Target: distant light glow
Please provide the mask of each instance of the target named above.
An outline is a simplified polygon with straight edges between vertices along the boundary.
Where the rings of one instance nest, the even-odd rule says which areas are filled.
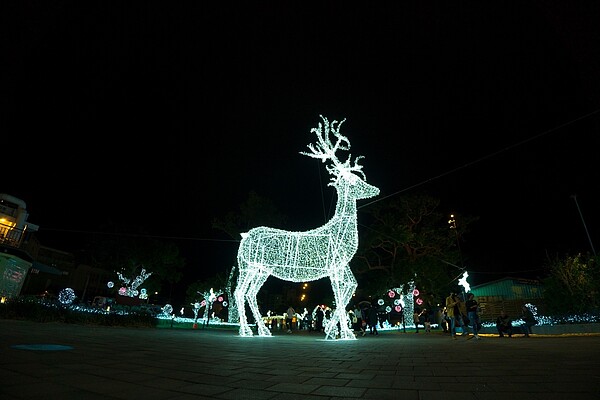
[[[323,122],[311,130],[317,137],[317,143],[308,145],[309,152],[300,152],[302,154],[331,164],[325,167],[331,176],[330,186],[337,190],[337,201],[335,214],[331,220],[321,227],[312,230],[301,232],[286,231],[267,227],[257,227],[243,234],[238,251],[238,262],[239,274],[234,296],[240,320],[239,336],[252,336],[253,332],[248,325],[245,308],[247,301],[256,322],[258,336],[270,336],[271,332],[265,325],[257,303],[257,293],[270,275],[286,281],[299,282],[312,281],[328,277],[331,281],[336,307],[331,318],[325,324],[326,339],[353,339],[357,339],[349,326],[348,316],[345,310],[357,286],[357,282],[348,265],[358,247],[357,212],[356,200],[373,197],[379,194],[379,189],[366,183],[366,178],[358,162],[362,157],[357,157],[352,165],[350,154],[345,162],[341,162],[336,154],[337,150],[350,151],[350,141],[338,131],[344,120],[330,122],[321,115]]]

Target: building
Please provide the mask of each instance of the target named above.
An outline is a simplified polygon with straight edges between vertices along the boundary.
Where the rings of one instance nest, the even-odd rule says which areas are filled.
[[[74,254],[42,245],[34,234],[40,227],[27,221],[29,215],[24,201],[8,194],[0,194],[0,298],[4,299],[16,297],[20,295],[51,296],[56,296],[60,290],[67,288],[73,289],[80,301],[91,302],[95,296],[106,296],[108,291],[107,282],[116,278],[114,273],[79,263]]]
[[[508,315],[515,317],[521,315],[521,308],[523,304],[530,303],[536,306],[541,313],[544,308],[543,294],[543,285],[539,280],[526,279],[511,277],[507,277],[472,287],[470,292],[473,293],[480,306],[481,311],[480,314],[482,321],[494,321],[502,309],[506,311]]]
[[[33,260],[32,256],[22,248],[30,239],[32,233],[38,230],[38,226],[27,221],[28,215],[26,208],[26,203],[22,200],[7,194],[0,194],[0,298],[4,299],[19,295],[32,264]]]

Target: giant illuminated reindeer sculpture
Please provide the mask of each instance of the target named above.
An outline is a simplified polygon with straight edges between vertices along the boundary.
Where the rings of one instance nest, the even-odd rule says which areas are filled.
[[[271,333],[264,323],[259,310],[256,295],[267,279],[271,275],[286,281],[301,282],[312,281],[328,277],[331,281],[336,306],[332,317],[325,327],[326,338],[355,339],[353,332],[348,326],[348,318],[345,309],[357,287],[357,283],[348,264],[358,248],[357,215],[356,200],[373,197],[379,194],[379,189],[367,183],[362,168],[358,163],[360,156],[351,165],[351,154],[343,164],[335,153],[339,150],[349,151],[350,141],[338,132],[343,121],[331,123],[321,115],[322,122],[310,131],[317,135],[318,143],[308,145],[310,152],[299,152],[304,155],[330,162],[326,167],[332,178],[329,184],[337,190],[337,202],[335,214],[331,220],[321,227],[303,232],[292,232],[266,227],[257,227],[242,235],[237,257],[238,261],[239,275],[234,295],[240,318],[239,336],[252,336],[253,333],[247,322],[245,303],[247,301],[256,322],[258,335],[270,337]],[[331,135],[336,139],[333,145]]]

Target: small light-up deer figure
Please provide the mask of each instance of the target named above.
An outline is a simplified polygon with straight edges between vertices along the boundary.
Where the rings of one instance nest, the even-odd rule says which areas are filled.
[[[270,336],[271,333],[264,323],[257,304],[257,293],[270,275],[283,280],[297,282],[312,281],[327,277],[331,280],[336,307],[332,317],[325,327],[326,339],[349,339],[357,339],[348,325],[348,318],[345,309],[357,286],[357,282],[351,271],[349,264],[358,247],[357,214],[356,200],[369,198],[379,194],[379,189],[366,183],[366,178],[358,161],[363,157],[358,157],[352,165],[350,154],[345,162],[340,162],[335,153],[339,150],[349,151],[350,141],[338,131],[345,120],[330,122],[321,115],[322,123],[310,130],[317,135],[318,143],[308,145],[310,152],[299,153],[329,163],[326,168],[332,178],[329,184],[337,190],[337,201],[335,214],[331,220],[321,227],[303,232],[294,232],[266,227],[257,227],[242,235],[237,257],[239,270],[237,285],[234,294],[240,320],[239,336],[253,336],[247,321],[245,305],[246,300],[256,321],[258,336]],[[331,134],[336,141],[333,145]]]

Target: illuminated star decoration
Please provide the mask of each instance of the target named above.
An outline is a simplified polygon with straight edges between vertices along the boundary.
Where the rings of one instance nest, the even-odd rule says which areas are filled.
[[[467,277],[469,276],[467,271],[465,271],[461,278],[460,280],[459,278],[458,284],[464,287],[465,292],[468,293],[470,290],[470,285],[467,281]]]
[[[338,131],[344,120],[330,122],[321,115],[323,122],[311,130],[317,137],[318,143],[308,145],[310,152],[299,153],[329,163],[326,168],[331,177],[329,185],[335,188],[337,193],[337,201],[335,214],[331,220],[324,225],[312,230],[301,232],[286,231],[267,227],[257,227],[243,234],[238,251],[238,262],[239,274],[234,296],[239,315],[240,325],[239,332],[240,336],[252,336],[253,333],[247,321],[245,305],[246,300],[256,321],[258,336],[271,336],[271,332],[265,325],[259,310],[256,297],[258,292],[270,275],[286,281],[299,282],[312,281],[327,277],[331,280],[336,307],[331,318],[325,324],[326,339],[357,339],[348,324],[348,317],[345,310],[357,286],[357,282],[348,265],[358,248],[357,211],[356,200],[369,198],[379,194],[379,189],[367,183],[366,178],[358,162],[362,157],[357,157],[352,165],[350,154],[345,162],[341,162],[336,154],[337,150],[350,151],[350,141]]]

